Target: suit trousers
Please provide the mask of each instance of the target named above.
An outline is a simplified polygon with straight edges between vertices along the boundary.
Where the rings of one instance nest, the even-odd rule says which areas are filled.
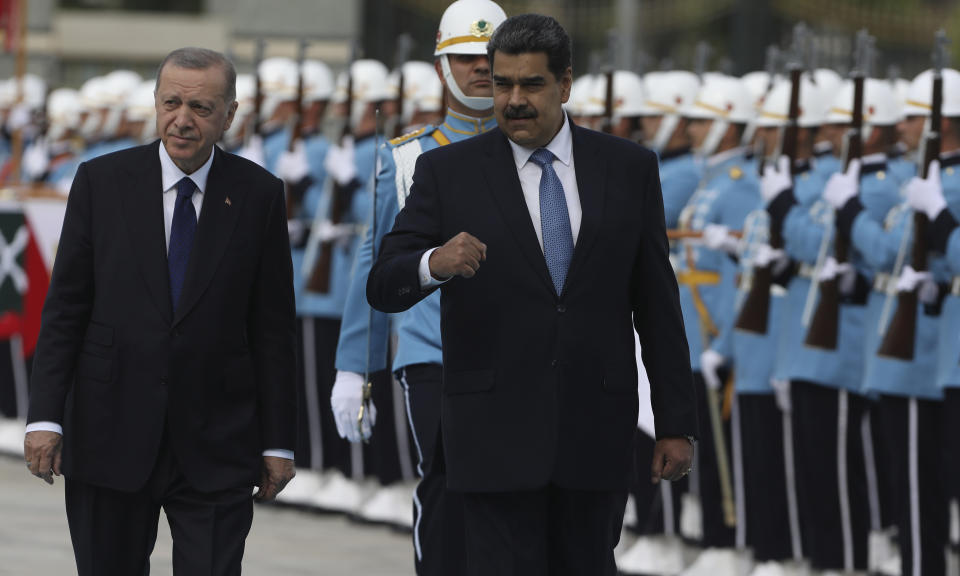
[[[418,364],[405,367],[400,371],[399,378],[405,393],[409,426],[418,456],[417,470],[420,478],[416,488],[413,506],[415,567],[417,576],[459,576],[465,574],[466,566],[464,536],[463,493],[449,491],[446,486],[446,475],[441,434],[442,366],[438,364]]]
[[[464,493],[464,509],[468,576],[615,576],[617,572],[613,551],[619,541],[627,495],[626,491],[589,491],[568,489],[551,484],[543,488],[527,491],[483,493],[472,492]]]
[[[149,559],[156,541],[160,508],[166,513],[173,540],[173,571],[175,576],[231,576],[240,574],[246,536],[249,532],[253,516],[252,486],[243,486],[212,493],[202,493],[190,487],[179,470],[175,457],[165,441],[147,486],[137,492],[129,493],[96,486],[75,479],[65,478],[65,494],[67,517],[79,576],[113,576],[150,575]]]

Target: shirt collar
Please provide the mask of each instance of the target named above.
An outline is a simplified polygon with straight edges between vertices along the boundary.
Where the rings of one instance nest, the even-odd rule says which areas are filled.
[[[496,126],[496,121],[494,116],[490,116],[481,118],[475,118],[458,113],[448,108],[447,113],[442,126],[451,132],[459,134],[476,135],[487,131]]]
[[[183,177],[189,177],[194,183],[201,194],[204,193],[210,169],[215,155],[212,149],[208,159],[201,167],[189,175],[183,172],[173,161],[166,150],[162,140],[159,145],[159,157],[161,165],[162,183],[162,190],[167,191],[174,187]]]
[[[559,131],[545,148],[554,154],[557,160],[567,166],[570,166],[572,157],[572,131],[566,113],[564,113],[564,121]],[[508,138],[518,170],[524,167],[536,149],[523,147],[515,143]]]

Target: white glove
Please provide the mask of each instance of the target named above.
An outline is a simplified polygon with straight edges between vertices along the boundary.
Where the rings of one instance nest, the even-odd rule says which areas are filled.
[[[934,160],[930,165],[927,178],[923,179],[915,177],[910,180],[906,187],[907,202],[915,211],[925,213],[931,221],[936,219],[940,212],[947,207],[941,183],[940,170],[940,164],[938,160]]]
[[[840,209],[852,198],[857,195],[859,187],[859,178],[861,165],[860,161],[855,159],[850,164],[846,172],[833,174],[828,180],[823,192],[823,199],[835,209]]]
[[[334,145],[330,147],[324,160],[324,166],[333,179],[340,185],[346,185],[353,181],[356,176],[355,151],[353,138],[348,136],[343,142],[341,146]]]
[[[355,234],[357,230],[356,225],[349,223],[333,224],[330,220],[325,220],[317,224],[313,233],[318,240],[322,242],[330,242],[342,240],[349,238]]]
[[[758,246],[756,251],[752,258],[752,266],[756,268],[765,268],[776,262],[779,262],[787,257],[783,249],[774,249],[768,244],[763,244]]]
[[[718,370],[725,362],[723,356],[717,352],[711,349],[707,349],[702,353],[700,358],[701,370],[706,386],[712,390],[718,390],[721,386],[721,381],[718,374]]]
[[[362,425],[362,429],[358,428],[358,418],[363,400],[364,379],[361,374],[338,370],[331,394],[331,406],[339,435],[351,442],[359,442],[369,439],[372,435],[372,431],[376,418],[376,410],[372,400],[369,403],[369,410],[365,414]]]
[[[32,108],[27,104],[21,103],[10,110],[7,121],[7,128],[12,132],[25,128],[30,125],[32,118]]]
[[[792,410],[790,391],[790,380],[771,379],[771,387],[774,389],[776,401],[779,408],[783,413],[790,413]]]
[[[25,176],[30,180],[39,180],[48,169],[50,162],[48,147],[46,141],[42,139],[38,139],[27,148],[23,154],[22,165]]]
[[[262,167],[265,165],[265,157],[263,147],[263,139],[258,135],[252,135],[247,144],[236,153],[238,155],[251,161]]]
[[[300,181],[309,174],[310,168],[303,140],[299,140],[295,143],[293,151],[284,150],[278,158],[276,169],[276,174],[278,178],[290,183],[296,183]]]
[[[729,230],[726,226],[715,224],[707,224],[703,230],[703,241],[705,246],[710,250],[727,252],[732,254],[736,252],[738,248],[738,240],[729,234]]]
[[[837,261],[834,257],[830,256],[826,260],[817,275],[819,281],[823,282],[837,279],[840,293],[849,294],[853,291],[856,279],[856,270],[851,264],[846,262],[842,264]]]
[[[785,156],[780,156],[775,167],[769,164],[765,165],[761,179],[761,195],[765,203],[769,203],[784,191],[793,186],[789,158]]]
[[[938,300],[939,294],[939,288],[933,278],[932,273],[928,271],[920,272],[907,265],[902,271],[897,281],[896,288],[898,292],[910,292],[918,288],[918,299],[925,304],[934,304]]]

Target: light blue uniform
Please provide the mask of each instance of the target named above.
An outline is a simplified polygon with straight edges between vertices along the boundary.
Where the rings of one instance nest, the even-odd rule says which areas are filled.
[[[401,208],[398,186],[402,190],[406,185],[405,175],[412,176],[417,153],[430,150],[448,142],[460,141],[491,129],[497,124],[493,116],[479,121],[448,110],[443,124],[437,127],[432,126],[394,140],[381,147],[378,154],[379,168],[376,182],[375,235],[369,225],[356,259],[342,322],[336,360],[337,370],[361,373],[377,371],[387,367],[387,340],[391,330],[396,333],[396,352],[392,366],[394,371],[410,365],[425,363],[440,364],[442,360],[440,329],[440,290],[405,312],[392,317],[370,308],[366,299],[366,283],[374,258],[374,246],[379,246],[384,235],[392,229],[395,219]],[[403,165],[398,167],[396,157],[403,158]],[[368,345],[368,322],[370,326]]]
[[[938,363],[936,380],[940,388],[960,388],[960,295],[952,292],[944,298],[941,316],[938,343]],[[955,153],[941,160],[941,179],[944,195],[950,212],[954,219],[960,219],[960,153]],[[953,280],[960,277],[960,227],[956,227],[949,233],[946,243],[945,258],[948,274],[953,276],[947,283],[952,290],[955,284],[960,288],[960,280]]]
[[[698,186],[701,178],[701,170],[689,149],[665,152],[660,157],[659,166],[662,192],[666,225],[668,229],[676,228],[682,210],[688,203]]]
[[[693,371],[700,371],[700,359],[705,343],[728,359],[733,353],[730,331],[732,325],[736,292],[735,279],[738,265],[727,255],[693,243],[681,242],[677,257],[680,300]],[[745,160],[743,148],[715,155],[708,161],[702,182],[685,209],[684,226],[690,230],[699,231],[709,224],[723,225],[733,230],[741,228],[749,212],[756,206],[759,182],[754,171],[749,170],[752,165]],[[711,320],[719,333],[715,339],[704,332],[691,287],[697,290]],[[719,283],[690,285],[690,272],[719,273]]]
[[[877,352],[885,330],[883,313],[888,294],[874,289],[870,293],[865,321],[864,343],[865,363],[862,391],[869,394],[879,393],[897,396],[939,400],[941,393],[935,383],[936,349],[938,330],[938,318],[924,313],[924,305],[918,304],[915,356],[912,362],[879,356]],[[871,174],[877,184],[873,190],[877,202],[872,209],[867,204],[870,190],[862,186],[860,197],[863,207],[847,206],[843,216],[850,231],[851,243],[861,257],[857,268],[866,267],[870,277],[892,273],[902,252],[903,264],[909,263],[912,234],[912,212],[900,202],[899,190],[900,182],[889,172],[884,180],[879,177],[886,173],[882,170]],[[945,269],[943,260],[930,259],[930,270]],[[877,218],[877,214],[886,204],[890,204],[883,218]],[[889,316],[885,319],[887,323],[896,307],[891,305]],[[891,195],[890,189],[895,187],[896,192]]]

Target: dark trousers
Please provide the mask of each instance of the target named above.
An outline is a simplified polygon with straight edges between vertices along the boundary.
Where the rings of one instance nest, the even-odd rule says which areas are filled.
[[[943,444],[945,489],[944,497],[955,500],[960,499],[960,388],[945,388],[944,399],[942,407],[942,416],[943,428],[941,437],[946,440]]]
[[[706,398],[706,389],[701,372],[694,372],[694,382],[697,393],[699,428],[700,436],[697,443],[697,454],[695,464],[699,469],[698,475],[703,527],[703,536],[701,541],[702,547],[711,547],[732,548],[735,542],[735,530],[725,522],[721,487],[715,440]],[[730,441],[731,433],[729,420],[725,420],[722,426],[726,443],[728,458],[732,453]],[[726,381],[726,376],[721,372],[722,381]],[[730,466],[732,475],[732,460]]]
[[[619,540],[626,500],[626,492],[572,490],[550,485],[539,490],[501,493],[464,493],[464,502],[468,576],[612,576],[617,574],[613,551]]]
[[[883,441],[888,457],[888,474],[896,496],[895,513],[901,557],[901,573],[905,576],[914,576],[945,573],[944,547],[946,539],[947,511],[941,479],[941,402],[883,395],[880,399],[880,412],[884,434]]]
[[[675,482],[663,481],[670,489],[666,489],[660,484],[653,484],[646,472],[652,465],[655,440],[641,431],[635,435],[634,453],[635,467],[638,472],[630,491],[634,498],[634,505],[637,517],[637,525],[628,528],[637,535],[675,534],[679,533],[679,524],[681,495],[688,490],[687,476]],[[670,494],[670,502],[664,500],[665,494]]]
[[[740,434],[742,450],[746,543],[753,549],[755,560],[759,562],[788,560],[792,557],[789,523],[785,520],[789,517],[787,498],[783,443],[783,422],[781,413],[772,394],[737,394],[739,412]]]
[[[798,495],[804,552],[814,568],[820,570],[864,570],[866,566],[869,525],[869,507],[861,425],[868,402],[862,397],[806,381],[791,381],[791,389]],[[847,454],[841,463],[841,449]]]
[[[248,485],[213,493],[201,493],[190,487],[180,472],[175,457],[165,446],[147,485],[136,493],[122,492],[92,485],[68,477],[65,481],[65,495],[67,516],[79,576],[116,576],[149,575],[149,558],[156,540],[160,508],[165,511],[173,539],[173,569],[176,576],[223,576],[240,574],[245,540],[252,523],[253,513],[252,486]]]
[[[442,399],[442,366],[438,364],[417,364],[402,369],[399,378],[405,393],[410,428],[418,457],[417,471],[420,479],[415,491],[414,508],[414,546],[416,575],[421,576],[459,576],[466,573],[466,555],[464,537],[463,494],[447,490],[442,444],[440,415]]]

